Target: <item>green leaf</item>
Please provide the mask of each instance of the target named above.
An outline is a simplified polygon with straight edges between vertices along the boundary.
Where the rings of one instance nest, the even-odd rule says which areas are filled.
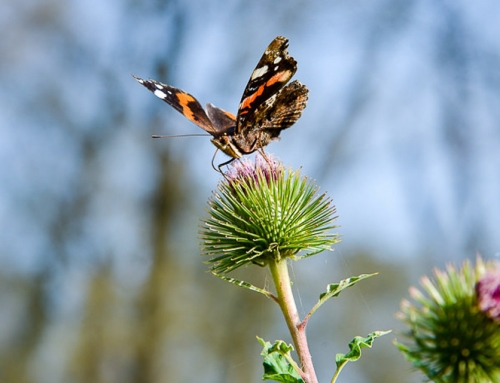
[[[379,337],[387,334],[391,332],[391,330],[387,331],[376,331],[371,333],[365,338],[358,336],[353,339],[349,344],[350,351],[345,354],[340,354],[340,353],[336,355],[336,361],[337,369],[331,383],[335,382],[338,375],[347,362],[353,362],[358,360],[361,356],[361,348],[371,348],[374,340]]]
[[[342,291],[354,285],[358,282],[364,279],[377,275],[379,273],[374,273],[370,274],[362,274],[358,276],[349,278],[342,280],[338,283],[328,284],[326,291],[319,296],[319,300],[311,310],[307,317],[306,321],[322,304],[324,304],[328,299],[339,296]]]
[[[354,285],[358,282],[364,279],[377,275],[379,273],[373,273],[371,274],[362,274],[356,277],[351,277],[343,280],[338,283],[329,284],[325,293],[320,294],[320,301],[325,301],[333,297],[337,297],[343,290]]]
[[[276,299],[274,295],[270,292],[264,289],[258,287],[248,282],[242,281],[235,278],[227,277],[223,275],[220,275],[214,272],[213,273],[214,275],[225,281],[233,284],[237,286],[246,288],[253,291],[258,292],[266,296],[267,297],[275,300]]]
[[[279,340],[272,344],[269,342],[265,341],[261,338],[257,337],[258,340],[264,348],[261,354],[264,358],[263,367],[264,365],[264,371],[263,380],[272,380],[284,383],[304,383],[304,382],[299,373],[300,369],[289,353],[294,350],[292,345],[288,345],[283,341]]]

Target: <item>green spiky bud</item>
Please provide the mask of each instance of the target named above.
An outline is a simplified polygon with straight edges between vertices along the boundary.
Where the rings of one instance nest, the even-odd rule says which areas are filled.
[[[476,290],[494,291],[491,287],[483,289],[476,287],[476,283],[484,276],[486,271],[497,268],[494,263],[484,263],[479,257],[474,268],[467,260],[459,270],[449,264],[445,271],[434,270],[435,281],[423,276],[421,280],[422,292],[416,288],[410,288],[410,294],[416,304],[403,299],[398,317],[408,325],[409,330],[405,335],[408,340],[405,344],[395,343],[405,356],[417,368],[424,372],[431,381],[443,383],[487,383],[500,382],[500,325],[488,315],[488,310],[482,310],[478,302]],[[491,305],[492,299],[486,299]]]
[[[218,189],[209,200],[209,215],[202,223],[201,236],[203,254],[212,257],[209,261],[212,265],[211,271],[217,274],[224,274],[241,266],[253,263],[265,266],[272,256],[277,261],[288,257],[296,259],[315,254],[324,250],[330,250],[332,245],[339,242],[338,235],[329,233],[333,227],[335,209],[331,200],[324,194],[318,195],[318,189],[307,177],[301,177],[298,171],[286,170],[282,164],[271,157],[263,160],[259,155],[255,161],[245,160],[236,162],[218,185]]]

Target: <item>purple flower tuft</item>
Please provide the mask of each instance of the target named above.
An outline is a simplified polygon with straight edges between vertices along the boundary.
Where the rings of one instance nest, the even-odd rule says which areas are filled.
[[[230,183],[234,182],[239,183],[239,181],[251,179],[258,183],[259,182],[258,173],[262,174],[268,183],[271,179],[275,180],[283,173],[285,169],[282,163],[270,155],[266,155],[266,159],[262,156],[256,156],[254,161],[247,158],[234,162],[234,164],[226,174],[226,178]]]
[[[479,308],[494,320],[500,322],[500,266],[495,269],[488,271],[482,276],[476,285],[476,292],[478,300]]]

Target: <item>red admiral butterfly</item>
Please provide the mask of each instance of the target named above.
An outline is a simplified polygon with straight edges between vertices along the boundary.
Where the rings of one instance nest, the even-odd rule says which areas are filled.
[[[133,76],[137,81],[193,122],[213,136],[211,142],[219,149],[229,156],[230,160],[218,166],[220,171],[221,166],[228,164],[234,160],[258,150],[263,153],[262,148],[274,140],[278,140],[281,131],[290,127],[299,119],[306,104],[308,96],[308,89],[297,80],[286,85],[297,70],[297,63],[294,58],[288,55],[288,39],[279,35],[270,44],[264,53],[252,74],[243,94],[236,117],[231,113],[216,107],[210,103],[206,103],[206,111],[202,108],[201,104],[191,95],[180,89],[152,80],[146,80]]]

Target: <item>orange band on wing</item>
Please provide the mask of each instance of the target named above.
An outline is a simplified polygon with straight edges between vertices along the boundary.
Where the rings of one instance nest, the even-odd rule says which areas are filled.
[[[186,93],[178,93],[176,95],[178,102],[182,108],[182,114],[187,118],[193,122],[195,122],[198,120],[195,116],[192,109],[189,105],[189,103],[196,103],[197,101],[190,95]]]
[[[271,86],[277,82],[286,82],[292,76],[290,71],[277,72],[274,76],[273,76],[266,82],[259,87],[254,93],[243,100],[240,105],[240,114],[245,114],[249,111],[244,109],[250,109],[255,99],[262,95],[262,94],[267,87]]]

